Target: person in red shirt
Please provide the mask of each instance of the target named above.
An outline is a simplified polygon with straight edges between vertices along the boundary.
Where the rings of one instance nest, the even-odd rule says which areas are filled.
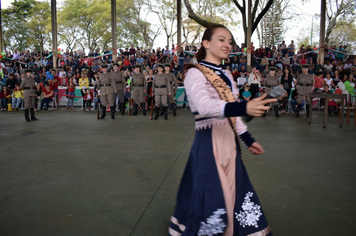
[[[75,86],[72,79],[69,79],[69,82],[67,86],[67,95],[70,95],[67,98],[67,105],[66,109],[69,109],[70,104],[72,109],[74,108],[73,103],[74,97],[72,96],[75,96]]]
[[[8,109],[8,104],[10,97],[10,92],[5,85],[4,87],[3,85],[3,89],[0,93],[1,107],[1,111],[7,111]]]
[[[91,108],[91,103],[93,99],[93,93],[89,90],[91,89],[86,89],[86,92],[83,98],[85,102],[84,104],[84,108],[83,109],[85,108],[89,110],[90,112]]]
[[[46,83],[45,88],[42,93],[42,98],[43,96],[41,103],[40,110],[43,111],[43,107],[44,103],[46,105],[44,111],[48,110],[49,102],[51,102],[53,99],[53,93],[54,95],[53,89],[52,91],[49,84],[47,84]]]
[[[56,71],[54,68],[52,71],[52,74],[54,78],[53,80],[48,80],[48,82],[52,91],[54,92],[54,95],[56,99],[56,106],[57,110],[59,107],[58,90],[59,83],[60,79],[59,76],[56,75]]]
[[[123,62],[124,67],[125,71],[128,67],[129,69],[130,64],[131,64],[129,59],[128,56],[125,56],[125,58]]]
[[[314,89],[318,89],[322,90],[323,89],[324,81],[323,74],[322,72],[318,72],[316,77],[314,79],[315,83],[314,84]]]

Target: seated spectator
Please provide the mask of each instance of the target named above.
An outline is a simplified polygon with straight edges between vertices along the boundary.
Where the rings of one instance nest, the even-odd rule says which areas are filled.
[[[324,72],[327,73],[334,74],[332,73],[333,67],[333,65],[329,62],[331,61],[327,60],[325,65],[324,66]]]
[[[291,57],[295,55],[295,48],[294,41],[292,40],[290,45],[288,46],[287,51],[288,56]]]
[[[320,63],[318,59],[317,62],[315,66],[314,67],[314,73],[321,72],[323,72],[323,67]],[[331,73],[330,71],[329,73]]]
[[[330,88],[328,89],[335,88],[336,88],[335,84],[333,83],[333,79],[331,78],[330,73],[327,73],[326,76],[326,78],[324,78],[324,87],[327,86]]]
[[[246,67],[244,65],[242,66],[241,67],[239,70],[240,73],[247,73]],[[240,68],[241,63],[239,66]]]
[[[282,58],[282,65],[284,66],[288,66],[289,68],[290,64],[290,58],[289,58],[287,53],[286,52],[285,57]]]
[[[235,55],[234,56],[230,63],[231,65],[232,70],[234,70],[234,68],[237,68],[238,70],[238,64],[239,62],[238,57],[239,56]]]
[[[186,64],[190,64],[191,62],[191,55],[189,54],[187,54],[184,60],[185,65]]]
[[[307,64],[307,59],[305,55],[306,54],[301,54],[303,55],[299,58],[299,62],[300,66]]]
[[[1,111],[7,111],[8,109],[8,104],[10,97],[10,92],[5,85],[4,87],[3,85],[3,88],[1,92],[0,93],[1,107]]]
[[[234,81],[237,81],[238,76],[239,78],[239,73],[237,67],[235,67],[232,72],[232,74]]]
[[[12,94],[12,110],[13,108],[16,112],[18,110],[20,105],[24,98],[24,94],[22,89],[21,91],[19,85],[16,85],[16,86]]]
[[[90,112],[91,108],[91,103],[93,99],[93,95],[90,90],[91,89],[86,89],[85,94],[83,98],[84,99],[84,103],[85,107],[84,105],[83,110],[86,109],[88,109]]]
[[[262,74],[263,78],[264,78],[269,74],[270,70],[268,64],[262,72]]]
[[[7,88],[10,92],[15,88],[16,84],[18,84],[17,81],[18,83],[17,79],[15,79],[13,74],[9,74],[9,78],[6,80],[6,84],[5,84]]]
[[[275,59],[274,60],[274,65],[282,70],[283,66],[282,68],[282,60],[281,53],[278,53]]]
[[[294,89],[291,96],[291,106],[292,110],[294,113],[297,112],[297,104],[298,94],[297,89]],[[300,110],[301,109],[303,108],[305,104],[305,100],[303,100]]]
[[[263,71],[264,71],[265,68],[268,67],[269,61],[268,63],[268,59],[266,55],[265,54],[261,60],[260,66],[261,64],[260,70]]]
[[[250,86],[248,82],[245,82],[243,86],[242,98],[246,101],[250,101],[252,96],[251,92],[250,91]]]
[[[247,63],[247,59],[245,58],[244,54],[242,54],[239,60],[239,72],[246,72]],[[243,66],[245,69],[246,70],[242,70]]]
[[[321,90],[323,89],[324,85],[324,81],[323,74],[322,72],[318,72],[316,77],[314,77],[314,90],[318,89]]]
[[[309,62],[309,73],[311,74],[315,74],[315,65],[312,59],[310,59]]]
[[[247,81],[247,76],[246,78],[245,73],[241,73],[240,76],[239,78],[238,76],[236,83],[237,81],[237,85],[240,90]]]
[[[54,93],[52,89],[51,89],[49,84],[47,84],[46,83],[45,88],[42,92],[42,99],[40,109],[40,111],[47,111],[48,110],[49,102],[53,101],[53,99]],[[46,105],[44,110],[43,109],[44,104]]]

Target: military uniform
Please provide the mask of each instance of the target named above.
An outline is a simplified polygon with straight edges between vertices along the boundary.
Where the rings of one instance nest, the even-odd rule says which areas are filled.
[[[159,115],[159,109],[161,102],[164,115],[166,120],[168,119],[168,115],[167,106],[168,108],[167,98],[169,93],[172,93],[170,84],[169,83],[169,79],[167,73],[163,73],[159,74],[159,73],[155,75],[153,85],[152,92],[154,93],[155,97],[155,115],[154,120],[158,119]]]
[[[39,120],[35,117],[34,113],[35,99],[35,94],[36,88],[34,79],[29,76],[26,75],[24,79],[22,81],[20,85],[20,89],[23,90],[24,90],[24,103],[25,119],[27,122]],[[28,69],[27,68],[26,73],[32,73],[32,70]],[[31,113],[31,121],[29,118],[29,109]]]
[[[309,117],[310,102],[310,98],[309,94],[312,92],[312,88],[314,84],[314,79],[312,74],[306,73],[302,73],[298,75],[296,85],[298,86],[297,89],[298,93],[297,102],[297,112],[296,117],[299,117],[299,114],[303,100],[305,100],[306,103],[307,117]],[[303,65],[303,68],[309,68],[309,65]]]
[[[270,75],[267,75],[265,79],[263,84],[265,88],[265,93],[268,94],[269,94],[274,87],[280,84],[278,76],[274,74],[273,76],[269,74]],[[277,117],[279,117],[278,110],[278,102],[275,102],[271,104],[274,108],[276,118]],[[270,69],[271,71],[275,71],[276,69],[275,67],[271,67]],[[266,113],[262,116],[265,117]]]
[[[133,113],[132,115],[137,115],[138,111],[138,105],[140,104],[143,110],[143,115],[146,115],[145,104],[144,90],[145,92],[147,89],[147,85],[146,80],[144,74],[140,72],[138,73],[133,72],[132,76],[132,80],[131,84],[133,89],[134,101],[135,101]],[[142,67],[138,65],[137,65],[134,67]]]
[[[105,117],[106,115],[106,105],[109,104],[111,113],[111,118],[114,119],[114,115],[115,109],[113,99],[113,93],[117,94],[117,90],[115,82],[113,77],[108,71],[107,73],[101,72],[99,75],[99,79],[98,88],[100,88],[100,95],[101,99],[102,109],[101,119]],[[107,68],[107,66],[103,64],[102,68]]]
[[[124,92],[124,88],[126,88],[126,82],[123,73],[120,71],[114,71],[110,72],[115,82],[115,85],[117,90],[117,94],[114,94],[114,104],[116,100],[117,95],[119,98],[119,108],[121,112],[122,115],[124,115],[125,109]]]
[[[178,87],[178,83],[175,75],[172,73],[168,71],[168,74],[166,71],[166,73],[168,77],[168,81],[171,93],[172,94],[168,96],[169,102],[170,105],[173,111],[173,115],[176,116],[176,106],[177,108],[175,101],[175,95],[177,92]],[[168,64],[165,65],[166,69],[168,66],[170,69],[170,65]]]

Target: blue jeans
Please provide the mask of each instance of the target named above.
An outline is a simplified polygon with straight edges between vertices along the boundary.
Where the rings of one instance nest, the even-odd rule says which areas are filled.
[[[74,98],[72,97],[67,97],[67,107],[72,106],[73,106],[73,102]],[[68,92],[68,95],[73,96],[75,95],[75,92]]]
[[[180,72],[184,71],[183,70],[184,63],[184,59],[180,59],[178,60],[180,68]]]
[[[292,99],[291,102],[292,111],[295,112],[297,112],[296,104],[297,104],[296,100]],[[305,104],[305,101],[303,101],[301,107],[302,110]]]
[[[6,98],[2,98],[1,101],[1,107],[5,109],[9,108],[8,107],[7,105],[8,103],[8,99]]]
[[[14,109],[15,108],[19,108],[20,105],[22,101],[22,98],[17,98],[13,97],[12,100],[12,108]]]
[[[40,110],[44,109],[43,108],[44,102],[46,106],[45,105],[45,109],[48,109],[49,103],[49,101],[50,103],[53,99],[49,97],[45,98],[43,98],[41,102],[41,105]]]

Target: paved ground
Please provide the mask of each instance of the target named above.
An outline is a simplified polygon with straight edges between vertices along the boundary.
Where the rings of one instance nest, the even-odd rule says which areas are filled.
[[[0,112],[0,141],[1,145],[0,164],[0,236],[56,236],[127,235],[140,236],[144,235],[161,236],[166,235],[170,216],[174,207],[176,193],[194,137],[194,122],[190,112],[179,109],[177,118],[170,116],[168,121],[161,120],[153,121],[141,115],[137,117],[119,116],[114,120],[97,120],[94,112],[83,112],[78,109],[68,111],[62,108],[56,111],[37,114],[38,122],[25,123],[22,112]],[[244,161],[275,236],[314,235],[356,235],[356,192],[355,188],[356,178],[356,128],[352,125],[346,125],[342,128],[337,127],[337,117],[329,117],[328,128],[322,129],[322,115],[314,111],[313,123],[309,126],[303,114],[299,120],[290,114],[277,119],[269,114],[266,118],[255,118],[249,125],[250,132],[264,146],[266,153],[260,156],[253,156],[243,150]]]

